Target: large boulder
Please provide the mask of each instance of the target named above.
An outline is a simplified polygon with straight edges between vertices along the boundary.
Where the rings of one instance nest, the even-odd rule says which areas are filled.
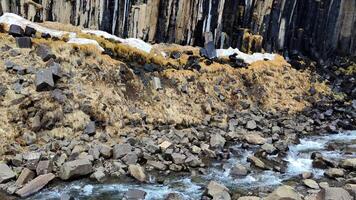
[[[334,178],[343,177],[345,174],[343,169],[337,168],[330,168],[324,172],[324,175],[330,178]]]
[[[129,144],[118,144],[114,146],[113,151],[113,158],[115,159],[119,159],[123,157],[132,151],[132,146]]]
[[[55,175],[51,173],[48,174],[42,175],[41,175],[29,182],[22,188],[16,192],[16,194],[23,198],[26,197],[27,197],[37,192],[47,185],[49,182],[55,178]]]
[[[318,198],[324,200],[353,200],[353,198],[345,189],[337,187],[329,187],[322,189],[318,194]]]
[[[21,173],[16,182],[17,187],[18,186],[21,186],[27,183],[32,180],[35,176],[35,173],[29,169],[28,168],[24,168]]]
[[[244,137],[246,141],[250,144],[257,145],[262,145],[262,144],[266,143],[267,140],[260,135],[260,134],[256,132],[252,132],[252,133],[245,134]]]
[[[16,40],[16,44],[18,48],[32,48],[32,41],[30,37],[17,37]]]
[[[356,158],[349,158],[351,159],[346,159],[341,162],[341,167],[345,168],[346,169],[356,170]]]
[[[223,137],[219,134],[215,134],[211,135],[210,139],[210,143],[211,147],[216,148],[220,148],[224,147],[226,141],[224,137]]]
[[[284,186],[281,186],[276,189],[270,194],[264,199],[266,200],[302,200],[301,196],[291,187],[286,185],[282,185]]]
[[[73,177],[82,176],[90,174],[92,171],[92,163],[88,160],[90,159],[77,159],[79,160],[70,161],[65,163],[61,166],[59,175],[62,180],[67,180]]]
[[[230,200],[231,198],[230,194],[229,193],[229,189],[225,187],[225,186],[214,181],[210,181],[207,187],[206,192],[207,195],[213,198],[213,200]]]
[[[42,91],[46,91],[53,90],[55,86],[55,85],[52,72],[50,69],[41,69],[43,70],[39,70],[36,74],[35,77],[36,91],[40,92]]]
[[[8,33],[14,37],[20,37],[24,35],[24,31],[21,26],[20,26],[13,24],[12,24],[9,29]]]
[[[142,182],[146,181],[146,175],[143,168],[139,165],[129,165],[129,169],[128,167],[129,174],[137,180],[141,182]]]
[[[8,165],[1,163],[0,164],[0,183],[2,183],[10,180],[16,177],[16,174],[12,171]]]
[[[129,189],[125,194],[123,200],[144,200],[146,196],[147,193],[144,191],[136,189]]]
[[[52,57],[52,59],[56,59],[56,57],[52,52],[51,48],[49,46],[42,44],[41,44],[37,46],[36,51],[37,56],[38,56],[45,62],[49,61]]]

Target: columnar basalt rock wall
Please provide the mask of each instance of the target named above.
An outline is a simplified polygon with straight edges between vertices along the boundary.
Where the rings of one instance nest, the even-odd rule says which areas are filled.
[[[96,29],[100,29],[122,37],[136,37],[151,42],[171,42],[192,45],[203,45],[203,33],[209,31],[214,33],[217,48],[253,46],[245,50],[260,50],[259,45],[256,41],[246,36],[259,35],[263,37],[262,47],[267,51],[302,52],[307,55],[317,58],[326,58],[333,54],[338,53],[349,55],[356,55],[356,0],[0,0],[0,14],[4,12],[12,12],[20,14],[33,21],[56,21]]]

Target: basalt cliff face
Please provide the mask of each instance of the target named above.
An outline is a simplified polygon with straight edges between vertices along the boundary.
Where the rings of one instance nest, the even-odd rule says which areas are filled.
[[[356,0],[69,0],[0,0],[0,14],[7,12],[14,12],[34,21],[56,21],[106,31],[122,37],[134,37],[143,39],[150,42],[166,42],[201,46],[204,42],[204,32],[213,32],[217,48],[238,47],[245,51],[259,51],[263,48],[267,51],[280,51],[292,53],[300,52],[315,59],[326,58],[336,53],[347,55],[356,55]]]

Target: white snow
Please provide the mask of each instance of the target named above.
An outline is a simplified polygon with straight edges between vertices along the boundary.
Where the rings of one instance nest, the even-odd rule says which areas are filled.
[[[72,32],[68,32],[55,30],[44,27],[30,21],[22,17],[12,13],[4,13],[0,18],[0,24],[2,23],[8,25],[16,25],[20,26],[24,29],[28,26],[33,28],[42,33],[47,33],[55,37],[61,37],[67,34],[68,34],[70,38],[75,37],[76,37],[76,34]]]
[[[143,41],[144,40],[134,38],[130,38],[124,39],[111,34],[104,31],[94,30],[84,30],[81,32],[88,34],[92,34],[97,36],[102,37],[106,39],[110,39],[116,41],[126,44],[129,46],[136,48],[145,52],[149,54],[152,49],[152,45]]]
[[[99,44],[96,40],[94,40],[83,38],[70,38],[68,42],[67,43],[71,44],[86,45],[92,45],[96,46],[99,50],[103,52],[104,50]]]
[[[236,48],[234,49],[230,47],[229,49],[217,49],[217,57],[224,57],[232,55],[235,53],[237,54],[237,58],[243,59],[246,63],[250,64],[254,62],[263,60],[265,59],[270,60],[274,60],[275,58],[275,54],[265,53],[261,53],[247,54],[242,52],[238,49]]]

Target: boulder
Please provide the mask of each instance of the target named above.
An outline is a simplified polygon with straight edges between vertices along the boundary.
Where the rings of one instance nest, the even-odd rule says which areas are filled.
[[[96,131],[95,121],[94,123],[94,121],[90,121],[85,127],[84,132],[84,134],[86,134],[90,136],[91,136],[95,135]]]
[[[17,191],[16,194],[23,198],[26,197],[27,197],[37,192],[47,185],[49,182],[55,178],[55,175],[51,173],[48,174],[42,175],[41,175],[37,177],[31,181],[27,183],[24,187]]]
[[[53,77],[55,81],[59,80],[62,76],[63,75],[62,73],[62,69],[60,64],[55,62],[54,62],[49,65],[49,69],[51,70]]]
[[[0,183],[3,183],[15,178],[16,176],[16,174],[11,170],[9,166],[3,163],[0,163]]]
[[[149,160],[148,162],[147,160],[147,165],[149,165],[155,168],[156,169],[163,171],[167,169],[167,166],[161,162],[157,161]]]
[[[102,144],[103,145],[100,145],[99,149],[100,155],[101,155],[105,158],[110,158],[112,155],[112,148],[110,146]]]
[[[170,195],[169,193],[165,199],[166,200],[184,200],[184,198],[182,197],[183,196],[177,193],[170,193]]]
[[[36,171],[37,175],[47,174],[52,172],[52,162],[48,160],[43,160],[45,161],[40,161],[37,166]]]
[[[147,193],[144,191],[136,189],[129,189],[125,194],[123,200],[144,200],[146,196]]]
[[[250,144],[257,145],[261,145],[265,143],[266,143],[267,140],[260,135],[259,133],[253,132],[254,133],[245,134],[244,137],[246,141]]]
[[[345,189],[337,187],[326,187],[328,188],[323,188],[318,194],[319,199],[326,200],[353,200],[353,198]]]
[[[173,145],[172,144],[172,143],[168,141],[166,141],[162,142],[159,146],[160,147],[162,151],[164,151]]]
[[[277,149],[275,148],[273,144],[266,143],[262,145],[261,148],[262,150],[269,154],[275,154],[277,153]]]
[[[12,24],[9,29],[8,33],[14,37],[20,37],[24,35],[24,31],[21,26],[20,26],[13,24]]]
[[[327,169],[324,173],[324,175],[330,178],[334,178],[343,177],[345,174],[343,169],[337,168],[331,168]]]
[[[129,144],[118,144],[114,146],[113,151],[113,158],[115,159],[119,159],[126,155],[132,151],[132,146]]]
[[[223,137],[219,134],[213,134],[212,136],[211,134],[210,141],[210,146],[214,148],[223,148],[226,142],[225,138]]]
[[[312,189],[318,189],[320,188],[318,183],[314,180],[310,179],[305,179],[304,181],[303,179],[303,184],[308,187]]]
[[[32,41],[30,37],[17,37],[16,40],[16,44],[18,48],[32,48]]]
[[[105,172],[104,173],[104,168],[100,167],[102,168],[97,169],[91,176],[91,178],[96,180],[97,181],[101,183],[103,183],[106,179],[107,178]]]
[[[53,90],[55,86],[54,83],[54,81],[52,73],[50,69],[43,69],[41,70],[40,70],[36,73],[35,77],[36,91],[40,92],[42,91],[46,91]]]
[[[254,156],[249,156],[247,159],[248,162],[250,162],[255,166],[261,169],[268,169],[264,162],[258,158]]]
[[[35,31],[37,30],[29,26],[26,26],[24,33],[24,35],[30,37],[34,37],[35,36],[37,31]]]
[[[276,189],[270,194],[264,199],[266,200],[302,200],[301,196],[291,187],[286,185],[282,185],[284,186],[281,186]]]
[[[356,158],[349,158],[351,159],[346,159],[341,162],[341,167],[343,167],[345,169],[356,170]]]
[[[70,161],[65,163],[61,166],[59,175],[62,180],[67,180],[73,177],[82,176],[90,174],[92,171],[92,163],[87,159],[77,159],[79,160]]]
[[[185,162],[186,156],[183,154],[177,153],[173,153],[171,154],[173,162],[176,164],[183,164]]]
[[[248,173],[248,169],[244,166],[240,164],[236,163],[238,164],[235,164],[231,170],[231,175],[236,176],[246,176]]]
[[[37,46],[36,51],[36,55],[40,57],[44,62],[46,62],[52,58],[52,59],[56,59],[56,57],[52,52],[49,46],[42,44],[41,44]]]
[[[15,184],[18,186],[21,186],[27,183],[32,180],[35,176],[35,173],[29,169],[28,168],[24,168],[22,171]]]
[[[147,181],[146,180],[146,175],[143,168],[139,165],[129,165],[128,170],[130,175],[136,179],[137,180],[141,182]]]
[[[214,181],[210,181],[208,185],[206,190],[206,194],[211,197],[215,200],[230,200],[231,198],[230,194],[229,193],[229,189],[225,187],[225,186]]]

